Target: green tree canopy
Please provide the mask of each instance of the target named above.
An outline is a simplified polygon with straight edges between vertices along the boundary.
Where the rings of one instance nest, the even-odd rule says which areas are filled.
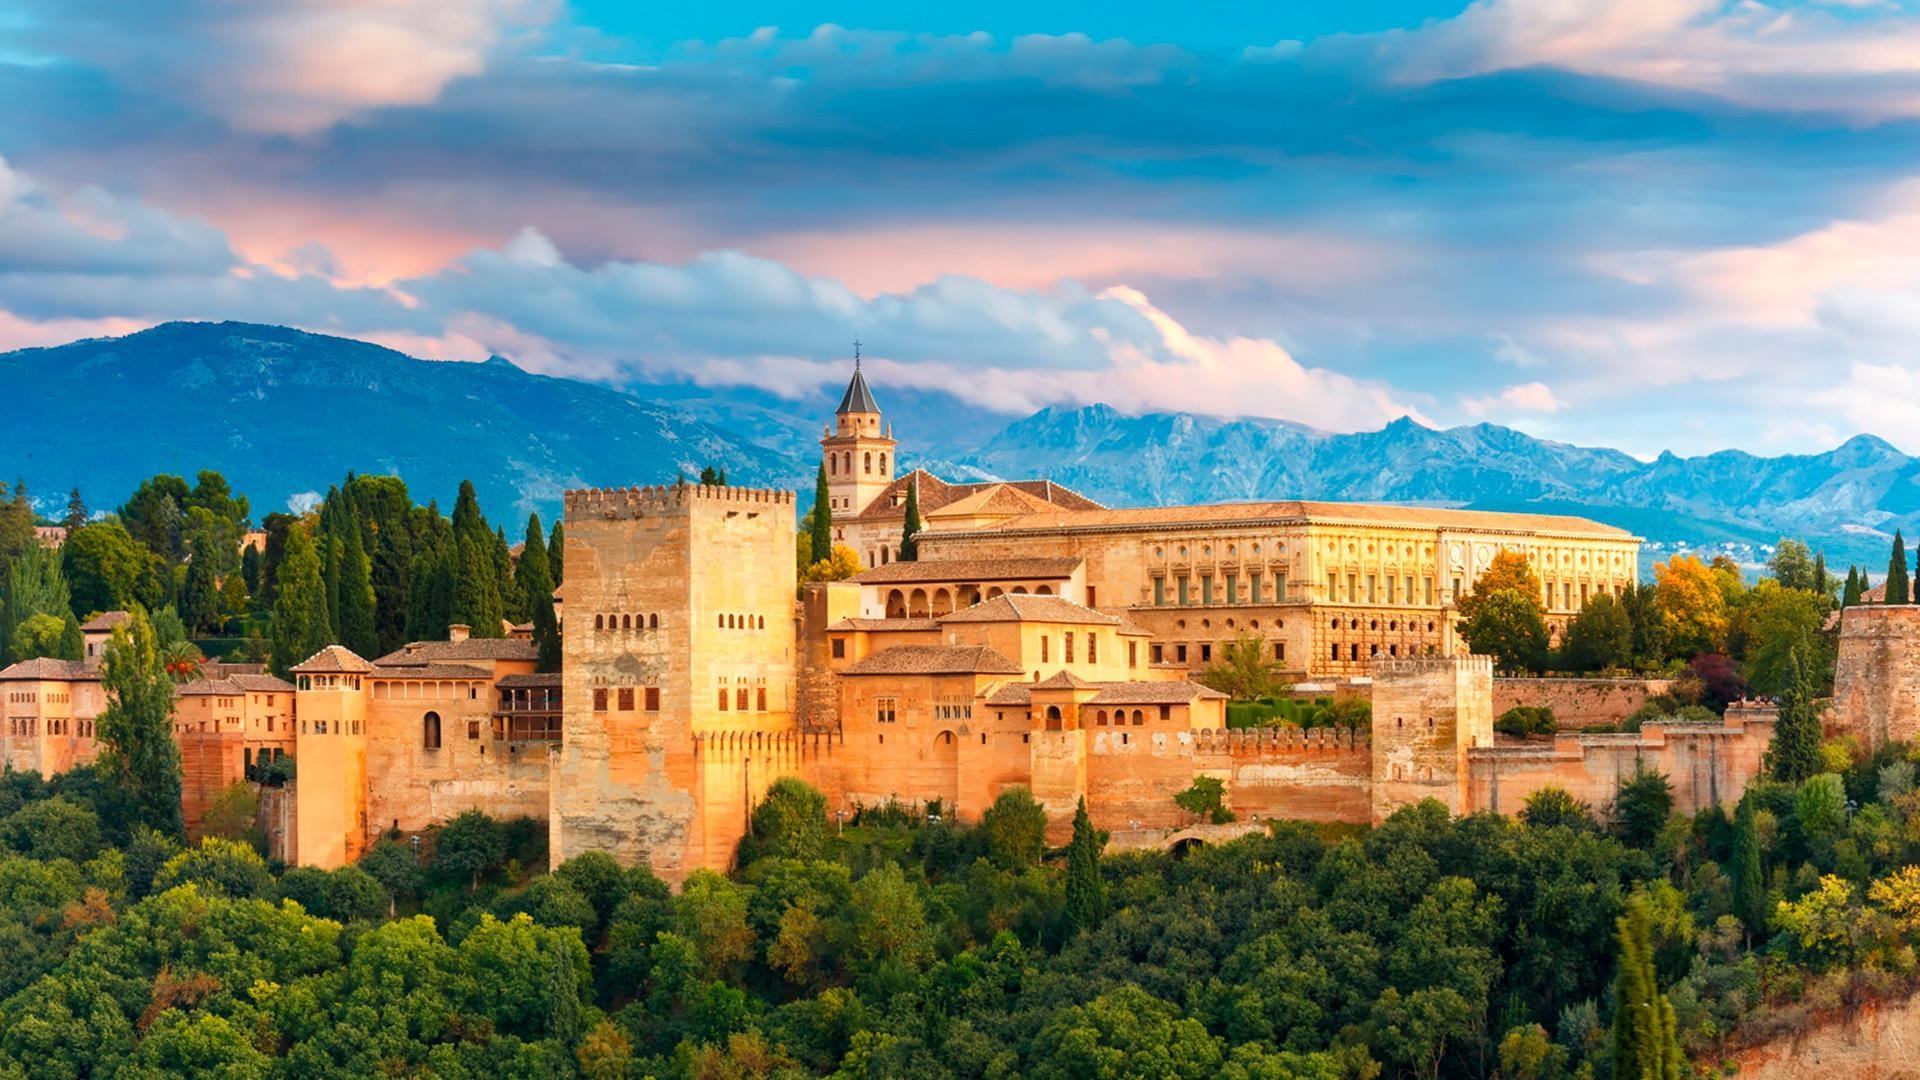
[[[166,671],[152,625],[143,610],[135,607],[128,621],[114,630],[106,649],[101,678],[108,704],[96,723],[100,748],[97,769],[124,808],[126,824],[140,823],[177,837],[184,832],[181,803],[182,786],[180,750],[173,737],[174,684]]]

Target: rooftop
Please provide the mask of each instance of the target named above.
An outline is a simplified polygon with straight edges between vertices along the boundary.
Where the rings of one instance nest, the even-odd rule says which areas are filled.
[[[932,582],[964,582],[1030,580],[1057,580],[1067,578],[1084,563],[1080,557],[1017,557],[1013,558],[969,558],[890,563],[863,571],[850,579],[863,584],[896,584]]]
[[[98,681],[100,677],[98,668],[90,667],[80,662],[53,658],[36,658],[18,662],[0,670],[0,681]]]
[[[1199,700],[1226,700],[1229,695],[1189,681],[1162,680],[1158,681],[1132,681],[1102,684],[1100,690],[1087,703],[1095,705],[1140,704],[1184,704]]]
[[[924,518],[932,519],[937,511],[981,493],[1000,488],[1010,489],[1038,500],[1040,504],[1068,511],[1102,510],[1102,505],[1050,480],[996,481],[965,483],[950,483],[924,470],[917,469],[897,478],[854,517],[855,521],[870,522],[904,521],[904,501],[908,488],[917,484],[920,510]],[[1036,508],[1034,503],[1023,503],[1016,513]],[[992,513],[984,506],[975,506],[972,513]]]
[[[220,678],[203,678],[192,680],[178,687],[176,692],[180,696],[243,696],[250,692],[291,692],[295,689],[293,685],[272,676],[260,675],[234,675]]]
[[[938,619],[941,624],[952,623],[1039,622],[1079,625],[1122,626],[1123,620],[1057,596],[1016,593],[1009,593],[959,610]]]
[[[929,618],[915,618],[881,619],[856,617],[840,619],[827,627],[827,631],[892,631],[896,632],[917,631],[933,631],[938,629],[939,623],[937,619]]]
[[[1063,507],[1054,510],[1024,515],[984,527],[986,532],[1059,531],[1187,526],[1215,526],[1227,523],[1277,522],[1335,522],[1514,532],[1569,533],[1632,540],[1631,532],[1580,517],[1381,504],[1289,500],[1121,509]]]
[[[417,665],[430,663],[481,660],[538,660],[538,646],[530,641],[511,638],[469,638],[462,641],[433,641],[413,642],[376,660],[379,665]]]
[[[382,662],[375,665],[372,673],[376,678],[389,679],[455,680],[479,680],[492,679],[492,669],[469,665],[438,663],[408,664],[391,664]]]
[[[558,671],[549,673],[517,674],[504,676],[497,680],[495,686],[502,688],[559,688],[562,684],[562,675]]]
[[[885,649],[851,665],[842,672],[846,675],[896,674],[932,675],[953,674],[990,674],[1013,675],[1022,674],[1022,668],[989,646],[940,646],[906,645]]]
[[[127,611],[108,611],[97,614],[81,625],[82,632],[109,632],[113,629],[129,622],[131,617]]]
[[[340,645],[329,645],[290,670],[297,674],[370,674],[374,669],[373,665],[350,650]]]
[[[869,389],[857,358],[856,357],[855,370],[836,412],[837,416],[852,413],[879,413],[880,410]]]

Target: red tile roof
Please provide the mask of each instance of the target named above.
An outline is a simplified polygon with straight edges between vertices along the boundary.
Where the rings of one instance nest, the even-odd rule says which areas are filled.
[[[904,674],[934,675],[947,674],[1022,674],[1022,668],[989,646],[936,646],[904,645],[891,647],[873,654],[843,670],[843,675]]]

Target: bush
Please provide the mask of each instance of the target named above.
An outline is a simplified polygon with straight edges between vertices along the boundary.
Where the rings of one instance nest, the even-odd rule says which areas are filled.
[[[1496,731],[1512,736],[1523,737],[1538,734],[1554,734],[1557,730],[1557,722],[1553,709],[1545,706],[1516,706],[1503,713],[1495,722]]]

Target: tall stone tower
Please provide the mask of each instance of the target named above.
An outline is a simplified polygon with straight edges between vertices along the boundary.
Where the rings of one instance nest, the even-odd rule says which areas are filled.
[[[290,670],[296,683],[295,708],[298,723],[295,746],[298,773],[295,783],[296,861],[302,865],[331,869],[357,861],[368,845],[367,789],[367,736],[363,679],[373,671],[372,665],[343,646],[329,646]]]
[[[1872,750],[1892,741],[1911,741],[1920,737],[1920,605],[1857,604],[1846,608],[1841,614],[1833,699],[1834,723],[1841,730],[1854,735]]]
[[[849,518],[866,508],[894,479],[895,443],[889,428],[884,428],[881,414],[864,378],[856,345],[855,370],[836,412],[834,427],[820,439],[828,481],[831,512],[835,519]]]
[[[1433,797],[1457,816],[1468,809],[1468,749],[1493,746],[1492,657],[1485,656],[1375,659],[1372,692],[1372,819],[1377,824],[1401,807]]]
[[[553,863],[588,850],[605,850],[628,864],[644,861],[674,883],[696,868],[726,869],[744,828],[749,805],[775,777],[774,755],[740,750],[770,746],[795,728],[795,500],[792,492],[681,484],[666,487],[572,491],[565,494],[566,619],[563,630],[563,741],[552,764],[549,827]]]

